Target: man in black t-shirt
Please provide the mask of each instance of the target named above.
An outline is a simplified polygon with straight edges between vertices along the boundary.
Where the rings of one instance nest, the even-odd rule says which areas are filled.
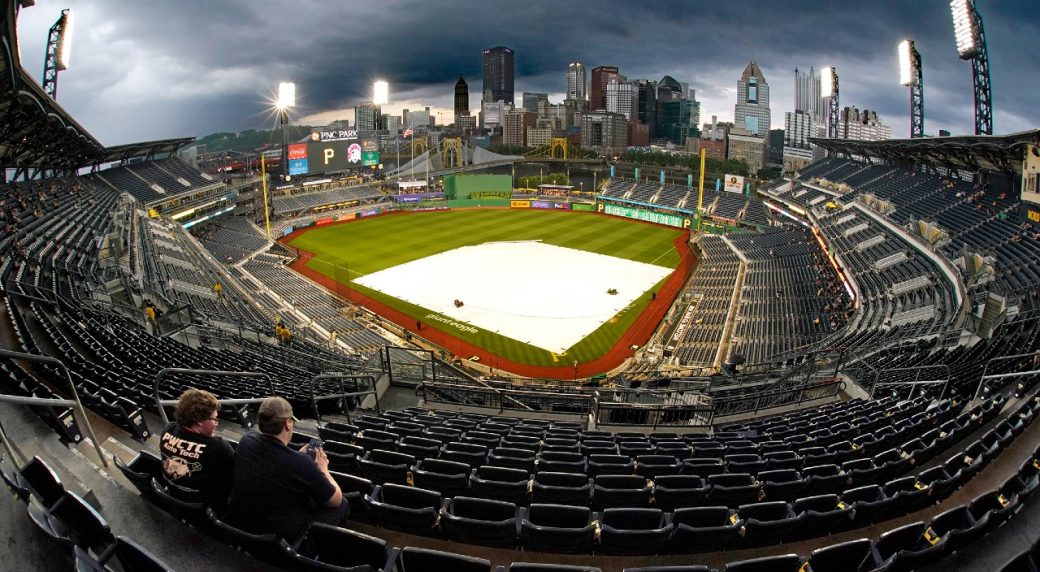
[[[225,507],[231,490],[234,466],[234,454],[229,444],[215,435],[220,404],[214,395],[204,390],[188,389],[180,397],[175,410],[176,422],[167,426],[161,435],[160,450],[163,461],[163,472],[167,481],[183,487],[200,491],[205,503],[219,511]]]
[[[313,459],[304,452],[305,446],[299,450],[288,447],[296,422],[290,403],[279,397],[269,397],[262,402],[258,412],[258,432],[249,433],[241,439],[237,448],[234,483],[226,519],[228,524],[255,534],[276,533],[291,543],[298,539],[313,520],[339,526],[346,518],[349,505],[343,501],[341,490],[329,472],[327,456],[321,448],[316,449]]]

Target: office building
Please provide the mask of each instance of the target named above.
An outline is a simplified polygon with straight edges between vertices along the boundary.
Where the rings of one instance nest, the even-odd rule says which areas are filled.
[[[377,131],[382,129],[382,116],[380,106],[370,103],[364,103],[355,107],[355,121],[358,131]]]
[[[612,66],[597,66],[591,70],[589,109],[593,111],[602,111],[607,110],[607,85],[612,82],[617,82],[625,80],[619,73],[618,67]]]
[[[795,67],[795,111],[801,111],[808,114],[816,124],[824,123],[826,110],[825,101],[821,96],[821,78],[811,66],[807,73],[802,73]]]
[[[492,102],[503,101],[512,106],[514,102],[514,76],[515,70],[513,49],[501,46],[483,50],[483,73],[482,102]]]
[[[522,108],[528,111],[534,112],[538,112],[540,102],[548,103],[548,93],[528,92],[524,92],[522,100]]]
[[[625,116],[617,113],[603,112],[577,112],[575,116],[575,122],[580,130],[581,138],[581,146],[586,149],[592,149],[609,156],[621,154],[627,145],[628,121]]]
[[[503,133],[503,144],[507,146],[522,147],[527,147],[526,139],[527,129],[535,127],[537,115],[536,113],[522,109],[516,109],[506,112]]]
[[[752,59],[746,67],[737,85],[737,99],[734,116],[734,123],[739,127],[745,129],[752,135],[764,138],[768,136],[771,124],[769,86],[756,62]]]
[[[469,116],[469,94],[468,85],[463,76],[460,76],[455,85],[454,94],[454,116],[457,120],[460,116]]]
[[[727,159],[734,160],[743,160],[748,166],[750,173],[754,174],[765,165],[767,149],[766,139],[757,135],[738,125],[733,127],[729,132],[727,146]]]
[[[656,124],[657,116],[657,86],[655,81],[642,79],[644,80],[636,80],[638,92],[638,103],[637,120],[642,123],[651,127]]]
[[[854,107],[846,107],[841,111],[838,132],[838,138],[873,141],[889,139],[891,135],[891,128],[881,122],[875,111],[865,110],[861,111]]]
[[[587,81],[585,67],[581,62],[574,62],[569,64],[566,76],[566,85],[565,98],[582,101],[587,101]]]
[[[635,82],[623,81],[614,81],[606,85],[606,111],[610,113],[617,113],[625,116],[626,120],[636,120],[637,116],[639,101],[639,93],[638,86]]]

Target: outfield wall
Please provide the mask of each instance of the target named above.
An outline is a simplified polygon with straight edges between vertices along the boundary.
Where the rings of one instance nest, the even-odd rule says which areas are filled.
[[[446,197],[450,199],[475,199],[498,198],[508,199],[512,192],[512,177],[508,175],[448,175],[443,178]]]

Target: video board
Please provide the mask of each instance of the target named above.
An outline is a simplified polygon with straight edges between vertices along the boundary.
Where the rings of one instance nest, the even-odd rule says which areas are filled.
[[[321,141],[289,145],[289,175],[316,174],[333,171],[344,171],[362,168],[362,147],[358,139],[353,140]],[[378,163],[378,152],[374,158]]]

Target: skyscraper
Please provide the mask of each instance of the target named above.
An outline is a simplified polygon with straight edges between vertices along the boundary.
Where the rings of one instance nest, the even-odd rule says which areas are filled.
[[[769,87],[759,67],[755,61],[751,60],[746,67],[737,86],[737,102],[735,108],[735,124],[758,137],[767,138],[771,123],[771,116],[769,104]]]
[[[605,106],[606,111],[623,115],[627,120],[631,121],[636,120],[638,114],[639,98],[639,91],[636,83],[627,81],[611,81],[606,85],[605,96],[606,101]]]
[[[468,85],[464,79],[461,75],[455,85],[454,96],[454,115],[456,118],[469,115],[469,96]]]
[[[607,85],[612,81],[623,81],[616,66],[597,66],[591,70],[591,77],[589,109],[594,110],[607,110]]]
[[[514,53],[512,49],[500,46],[483,50],[483,79],[482,102],[504,101],[510,105],[514,105]]]
[[[650,127],[651,131],[656,123],[657,111],[657,84],[653,80],[636,80],[636,84],[638,89],[638,107],[637,120],[641,123]]]
[[[580,62],[574,62],[569,64],[566,76],[566,99],[570,99],[584,101],[587,99],[586,84],[586,74],[584,65]]]
[[[818,124],[823,121],[824,106],[821,94],[820,76],[816,74],[812,66],[806,74],[801,73],[795,67],[795,111],[802,111],[809,114],[814,122]]]

